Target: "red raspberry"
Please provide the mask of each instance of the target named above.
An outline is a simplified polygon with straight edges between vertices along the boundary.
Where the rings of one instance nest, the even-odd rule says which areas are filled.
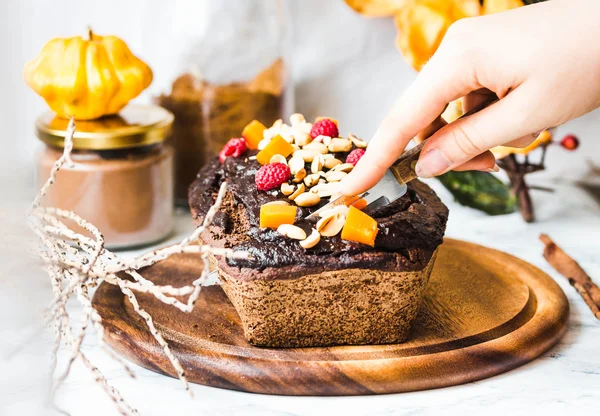
[[[561,140],[560,145],[567,150],[571,150],[569,151],[576,150],[579,146],[579,140],[576,136],[572,135],[567,135]]]
[[[219,154],[219,159],[221,163],[224,163],[225,159],[230,156],[237,157],[241,156],[247,150],[246,141],[242,138],[232,138],[225,144]]]
[[[257,189],[267,191],[280,186],[280,185],[288,180],[291,174],[290,169],[286,164],[280,163],[274,163],[272,164],[263,165],[255,174],[255,182]]]
[[[314,139],[320,135],[332,137],[339,137],[339,131],[337,126],[334,122],[329,119],[323,119],[316,122],[313,126],[310,132],[310,136]]]
[[[365,149],[359,148],[352,150],[348,155],[346,159],[346,163],[349,163],[355,166],[365,153]]]

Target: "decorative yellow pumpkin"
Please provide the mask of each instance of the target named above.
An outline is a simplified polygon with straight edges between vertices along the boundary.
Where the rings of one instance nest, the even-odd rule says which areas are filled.
[[[148,65],[133,55],[125,42],[115,36],[99,36],[89,31],[87,40],[79,37],[53,39],[46,44],[38,57],[26,64],[24,74],[25,81],[35,92],[41,96],[58,116],[66,118],[73,116],[77,120],[89,120],[117,113],[132,99],[140,94],[152,82],[153,74]]]
[[[449,27],[459,19],[500,12],[525,5],[523,0],[464,0],[344,0],[347,4],[357,12],[370,17],[394,16],[395,23],[398,30],[396,43],[398,48],[407,60],[417,71],[422,68],[436,51]],[[526,0],[527,5],[540,0]]]

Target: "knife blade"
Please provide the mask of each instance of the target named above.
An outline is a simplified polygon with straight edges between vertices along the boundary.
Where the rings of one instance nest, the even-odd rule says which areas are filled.
[[[207,274],[204,280],[201,285],[201,286],[205,287],[217,285],[221,285],[221,282],[217,270],[213,270]]]
[[[415,167],[422,150],[429,138],[445,125],[445,123],[437,123],[432,125],[425,131],[426,137],[422,142],[404,152],[386,172],[383,178],[370,190],[356,196],[340,196],[306,217],[306,219],[312,219],[320,216],[322,212],[342,205],[349,206],[355,206],[360,208],[367,213],[383,206],[387,205],[403,196],[407,191],[407,183],[417,178]],[[498,101],[497,97],[493,96],[457,119],[465,118],[478,112]]]

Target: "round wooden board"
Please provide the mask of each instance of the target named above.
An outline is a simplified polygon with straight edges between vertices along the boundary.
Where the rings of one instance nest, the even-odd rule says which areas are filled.
[[[255,348],[245,341],[237,312],[218,285],[204,288],[193,312],[188,314],[166,305],[145,294],[137,294],[141,306],[152,315],[157,326],[181,362],[190,381],[210,386],[258,393],[296,395],[358,395],[403,392],[442,387],[474,381],[502,373],[533,360],[556,343],[565,331],[569,307],[564,293],[550,277],[535,267],[508,254],[470,243],[447,239],[441,248],[420,312],[414,323],[409,340],[403,344],[393,345],[290,349]],[[120,354],[148,369],[172,376],[176,373],[159,346],[118,288],[103,282],[96,292],[93,302],[103,320],[106,341]],[[143,275],[157,283],[178,286],[188,284],[200,275],[203,266],[196,255],[178,255],[143,271]]]

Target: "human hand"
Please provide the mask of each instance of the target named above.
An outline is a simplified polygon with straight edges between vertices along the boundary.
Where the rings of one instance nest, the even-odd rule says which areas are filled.
[[[450,101],[463,97],[463,108],[466,112],[495,94],[501,99],[478,113],[443,127],[429,139],[416,166],[417,175],[424,178],[436,176],[451,170],[494,170],[495,160],[489,149],[499,145],[523,147],[532,142],[541,130],[558,125],[600,107],[600,3],[596,0],[553,0],[497,14],[460,20],[449,29],[438,50],[387,115],[369,144],[368,150],[354,169],[341,184],[342,192],[347,195],[357,194],[374,186],[403,151],[410,140],[421,132],[444,124],[440,115]]]

